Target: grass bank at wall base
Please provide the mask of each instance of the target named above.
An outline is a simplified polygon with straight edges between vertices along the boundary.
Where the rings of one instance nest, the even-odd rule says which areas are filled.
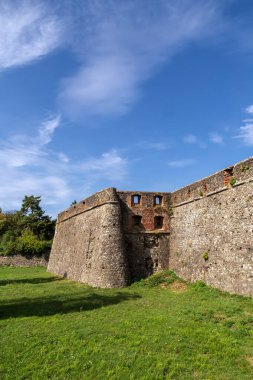
[[[91,379],[127,379],[146,380],[158,379],[253,380],[253,300],[220,292],[205,286],[201,283],[194,285],[186,284],[168,271],[123,289],[95,289],[47,274],[44,268],[21,268],[1,267],[0,275],[0,380],[42,379],[72,380]]]

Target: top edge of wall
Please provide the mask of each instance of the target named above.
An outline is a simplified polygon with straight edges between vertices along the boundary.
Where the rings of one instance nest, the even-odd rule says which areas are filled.
[[[100,206],[105,203],[110,202],[119,202],[118,194],[144,195],[148,194],[157,195],[172,195],[172,204],[175,205],[208,195],[212,193],[231,187],[230,179],[234,178],[235,183],[239,183],[253,177],[253,156],[251,157],[236,163],[190,184],[171,192],[137,191],[118,190],[114,187],[110,187],[97,192],[90,196],[71,206],[58,214],[58,222],[60,222],[92,208]],[[225,179],[223,174],[227,172],[231,173],[231,176],[228,175]]]
[[[95,207],[97,207],[109,202],[119,202],[118,197],[116,191],[116,189],[112,187],[108,188],[107,188],[95,193],[90,196],[71,206],[67,209],[58,214],[58,222],[61,222],[72,217],[89,210]]]
[[[253,178],[253,157],[250,157],[227,167],[211,175],[194,182],[171,193],[172,197],[172,201],[173,205],[177,205],[197,198],[201,198],[226,189],[238,186],[240,184]]]
[[[149,195],[147,194],[156,195],[169,195],[172,193],[170,192],[166,192],[156,191],[158,192],[150,191],[145,191],[131,190],[133,191],[127,190],[128,191],[122,190],[116,190],[117,194],[121,194],[121,193],[125,194],[136,195]]]

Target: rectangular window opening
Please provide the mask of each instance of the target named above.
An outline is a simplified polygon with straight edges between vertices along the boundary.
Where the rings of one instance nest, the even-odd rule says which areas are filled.
[[[139,195],[133,195],[132,198],[132,203],[133,205],[137,205],[140,204],[141,196]]]
[[[154,225],[155,229],[161,229],[163,228],[163,224],[164,218],[163,216],[155,216],[154,221]]]
[[[139,226],[141,225],[142,217],[143,216],[135,215],[133,217],[133,225],[135,226]]]
[[[154,197],[154,205],[161,205],[162,203],[162,198],[164,197],[160,196],[158,196],[158,195]]]

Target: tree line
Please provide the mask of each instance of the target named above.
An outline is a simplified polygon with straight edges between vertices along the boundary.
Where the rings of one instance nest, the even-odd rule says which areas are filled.
[[[0,207],[0,254],[3,255],[17,254],[28,255],[39,255],[50,250],[55,229],[55,221],[43,211],[40,205],[41,196],[24,196],[20,210],[14,211],[3,212]]]

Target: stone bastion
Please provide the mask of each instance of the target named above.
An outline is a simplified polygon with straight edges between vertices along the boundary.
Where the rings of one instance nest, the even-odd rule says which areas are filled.
[[[48,271],[91,286],[104,288],[123,287],[138,279],[146,277],[157,271],[167,268],[173,270],[181,277],[191,282],[202,280],[208,284],[225,291],[253,296],[253,157],[245,160],[174,192],[119,191],[114,188],[105,189],[72,206],[58,215],[56,230],[48,266]]]

